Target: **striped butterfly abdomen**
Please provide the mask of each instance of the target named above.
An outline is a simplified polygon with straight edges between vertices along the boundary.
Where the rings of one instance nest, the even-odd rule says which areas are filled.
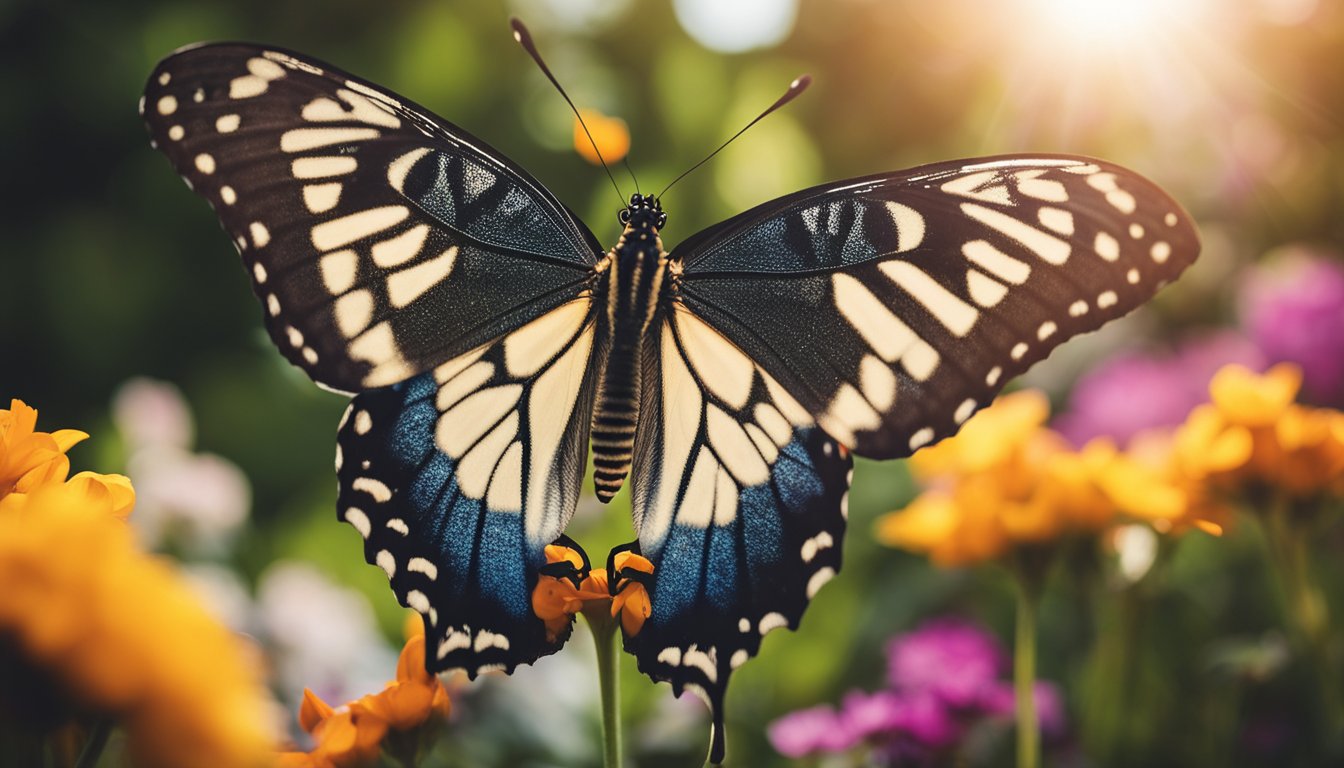
[[[599,268],[605,273],[607,354],[593,418],[591,436],[596,494],[601,502],[609,501],[622,486],[631,468],[639,410],[642,359],[645,336],[661,299],[667,260],[656,230],[665,220],[660,209],[631,207],[622,237],[608,255],[606,264]],[[643,202],[637,194],[631,203]]]

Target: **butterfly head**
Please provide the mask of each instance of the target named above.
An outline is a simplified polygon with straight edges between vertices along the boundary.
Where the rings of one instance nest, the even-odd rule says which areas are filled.
[[[629,205],[620,212],[618,218],[622,225],[633,228],[650,227],[656,230],[663,228],[667,219],[666,213],[662,210],[660,201],[653,195],[644,195],[637,193],[631,196]]]

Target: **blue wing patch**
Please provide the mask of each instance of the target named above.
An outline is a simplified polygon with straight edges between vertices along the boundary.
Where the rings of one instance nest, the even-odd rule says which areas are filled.
[[[764,634],[780,627],[796,628],[810,599],[840,568],[851,459],[846,449],[818,428],[779,385],[714,330],[687,311],[674,309],[646,366],[661,373],[645,391],[632,487],[638,549],[655,567],[648,584],[652,612],[640,631],[624,643],[647,676],[671,683],[677,693],[690,689],[707,699],[714,721],[710,760],[718,763],[724,755],[723,702],[730,673],[758,651]]]
[[[400,602],[424,615],[428,665],[434,670],[463,668],[471,677],[495,669],[507,671],[560,649],[569,629],[549,639],[545,624],[533,613],[532,596],[540,570],[546,565],[544,547],[560,538],[577,502],[591,414],[593,325],[588,301],[577,301],[549,313],[500,340],[402,383],[356,396],[338,434],[339,517],[354,526],[364,538],[366,560],[384,569]],[[520,357],[520,349],[536,357]]]

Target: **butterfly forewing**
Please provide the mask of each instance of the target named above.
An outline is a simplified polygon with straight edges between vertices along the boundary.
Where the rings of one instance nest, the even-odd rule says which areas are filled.
[[[951,434],[1006,383],[1071,336],[1092,330],[1134,309],[1191,264],[1200,249],[1194,225],[1178,205],[1152,183],[1125,169],[1092,159],[1048,156],[992,158],[941,164],[808,190],[761,206],[694,237],[671,254],[685,263],[680,299],[776,377],[826,431],[861,455],[882,458],[900,457]]]
[[[339,515],[363,535],[367,560],[383,568],[402,603],[420,612],[426,621],[427,663],[434,670],[462,668],[472,676],[493,669],[509,670],[559,649],[566,636],[548,640],[544,625],[533,612],[531,598],[539,567],[545,564],[544,547],[561,536],[575,508],[584,469],[595,379],[593,303],[586,298],[569,302],[499,340],[447,362],[409,381],[356,396],[342,424],[338,439]]]
[[[141,109],[154,141],[193,190],[209,201],[244,259],[272,338],[287,358],[331,389],[354,391],[401,381],[493,339],[576,296],[600,249],[590,232],[532,178],[477,139],[406,100],[317,61],[284,51],[237,44],[216,44],[186,49],[162,61],[150,78]]]

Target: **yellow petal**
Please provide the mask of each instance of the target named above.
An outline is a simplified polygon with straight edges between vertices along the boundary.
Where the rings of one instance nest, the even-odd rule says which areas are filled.
[[[1210,394],[1213,402],[1229,421],[1245,426],[1271,426],[1295,399],[1301,384],[1302,375],[1299,367],[1282,362],[1260,375],[1240,365],[1226,365],[1216,373],[1210,383]]]

